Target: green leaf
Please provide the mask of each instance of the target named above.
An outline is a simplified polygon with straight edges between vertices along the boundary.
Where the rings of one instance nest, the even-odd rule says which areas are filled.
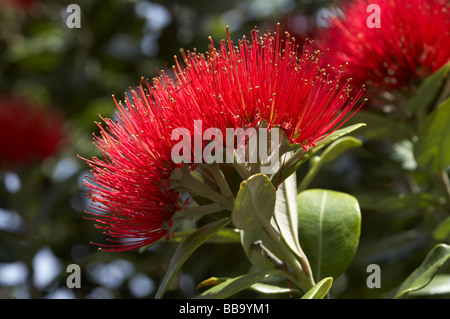
[[[198,296],[193,299],[222,299],[227,298],[243,290],[248,288],[254,284],[268,277],[273,276],[283,276],[283,271],[279,270],[269,270],[271,271],[252,273],[240,276],[235,278],[229,279],[222,283],[209,289]]]
[[[263,294],[282,294],[287,293],[291,294],[295,293],[297,294],[301,294],[300,290],[294,288],[282,287],[277,286],[263,283],[256,283],[251,286],[250,285],[250,289],[256,292]]]
[[[307,174],[299,186],[298,189],[299,192],[305,190],[312,180],[326,163],[330,162],[337,158],[341,154],[350,149],[362,146],[362,142],[354,137],[348,136],[339,139],[333,142],[323,153],[320,157],[314,157],[311,161],[311,166]]]
[[[322,299],[326,296],[329,291],[331,287],[333,282],[333,278],[331,277],[326,277],[319,282],[312,288],[301,297],[301,299]]]
[[[450,294],[450,274],[436,274],[433,278],[430,283],[423,288],[416,291],[409,292],[409,296],[414,297],[437,296],[446,294]]]
[[[296,175],[294,174],[286,179],[279,187],[276,193],[276,201],[274,219],[276,224],[276,228],[285,242],[296,255],[301,258],[301,248],[298,239],[298,213],[296,196],[297,198],[297,190]]]
[[[221,229],[208,238],[205,242],[206,243],[222,244],[225,243],[239,243],[240,239],[239,230],[232,228],[225,228]],[[168,242],[180,242],[185,239],[197,230],[193,229],[193,230],[189,230],[177,232],[174,233],[174,237]]]
[[[173,255],[168,269],[156,294],[155,298],[158,299],[162,298],[170,283],[176,273],[197,248],[203,244],[208,238],[218,231],[224,227],[230,222],[230,218],[225,218],[210,223],[203,226],[190,235],[178,246]]]
[[[418,113],[420,118],[424,113],[425,115],[427,109],[430,109],[431,104],[436,98],[439,93],[444,82],[448,76],[450,72],[450,61],[435,72],[426,79],[415,92],[414,96],[406,102],[406,109],[413,114]]]
[[[204,280],[197,285],[196,289],[199,290],[204,288],[209,287],[215,286],[224,282],[231,278],[223,277],[211,277],[205,280]]]
[[[366,125],[367,124],[362,123],[358,123],[335,131],[316,143],[316,146],[312,148],[307,152],[302,149],[297,150],[285,163],[279,171],[272,175],[271,181],[274,185],[278,185],[284,181],[287,177],[291,175],[304,163],[310,158],[318,151],[328,144],[333,142],[341,137],[350,133]]]
[[[450,124],[450,97],[438,106],[438,108],[428,115],[422,124],[419,128],[419,138],[414,149],[417,162],[420,166],[427,169],[432,172],[440,172],[447,169],[450,164]]]
[[[309,261],[316,281],[326,277],[331,277],[336,278],[343,273],[352,261],[356,252],[359,242],[361,220],[361,216],[358,202],[354,197],[344,193],[333,191],[318,189],[312,189],[301,192],[298,196],[299,228],[300,242]]]
[[[321,148],[326,145],[327,145],[332,142],[333,142],[341,137],[350,133],[362,127],[366,126],[366,124],[364,123],[358,123],[335,131],[323,139],[317,142],[316,145],[313,149],[320,147]]]
[[[242,182],[234,203],[232,213],[232,219],[233,223],[237,228],[242,230],[256,228],[265,225],[269,223],[274,213],[276,198],[276,191],[274,187],[267,176],[263,174],[256,174]]]
[[[253,291],[263,294],[283,294],[288,293],[293,294],[291,293],[301,294],[300,290],[293,288],[276,286],[276,285],[264,283],[256,283],[247,288]],[[200,289],[215,286],[220,284],[231,278],[217,277],[212,277],[203,281],[197,285],[196,289]]]
[[[435,240],[439,241],[443,241],[449,239],[450,237],[450,217],[447,217],[446,219],[441,222],[433,232],[433,236]]]
[[[399,287],[396,292],[394,298],[398,299],[413,291],[419,290],[428,285],[436,273],[439,269],[450,257],[450,246],[443,244],[438,244],[429,252],[424,260],[419,267],[412,272],[403,282]]]
[[[323,153],[320,157],[320,162],[325,163],[333,161],[335,159],[343,153],[350,149],[362,146],[362,142],[358,139],[351,136],[347,136],[339,139],[332,143]]]
[[[241,230],[241,243],[244,251],[248,259],[254,267],[260,271],[274,269],[278,263],[281,263],[281,257],[277,251],[269,238],[267,234],[262,227],[258,227],[245,230]],[[258,242],[260,246],[254,246]]]
[[[414,132],[411,127],[404,123],[395,119],[391,116],[387,114],[381,114],[368,111],[360,111],[353,115],[347,122],[347,124],[358,123],[366,123],[368,126],[360,130],[358,134],[368,139],[378,139],[401,140],[410,140],[414,137]]]

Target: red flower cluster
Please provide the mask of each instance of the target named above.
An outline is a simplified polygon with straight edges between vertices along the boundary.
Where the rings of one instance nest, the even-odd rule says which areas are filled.
[[[361,91],[352,96],[347,83],[341,85],[338,77],[330,76],[327,68],[323,66],[321,53],[313,50],[312,45],[306,45],[300,53],[297,44],[287,36],[285,41],[280,39],[279,32],[274,36],[266,34],[261,38],[255,30],[250,41],[244,38],[235,46],[229,36],[216,49],[211,39],[211,51],[206,55],[190,52],[183,54],[185,67],[181,67],[176,59],[173,78],[165,73],[153,80],[153,85],[144,90],[141,86],[138,92],[132,91],[133,97],[125,100],[125,105],[118,104],[118,122],[104,118],[107,128],[101,128],[101,136],[95,138],[95,143],[104,156],[103,160],[96,158],[88,161],[92,167],[93,179],[85,184],[90,188],[94,207],[106,213],[94,215],[100,227],[118,243],[103,246],[110,250],[127,250],[147,245],[169,234],[172,215],[179,209],[180,194],[168,189],[170,175],[176,166],[171,159],[171,148],[177,141],[171,141],[171,132],[177,128],[185,128],[195,135],[194,120],[202,120],[202,129],[217,128],[224,132],[226,128],[254,127],[264,121],[270,128],[276,126],[282,129],[291,142],[301,144],[306,150],[341,125],[345,116],[352,110],[361,95]]]
[[[2,96],[0,99],[0,147],[1,151],[0,160],[0,168],[8,168],[31,164],[36,161],[40,161],[52,155],[59,150],[66,138],[64,130],[64,120],[60,114],[50,108],[38,106],[26,99],[9,96]]]
[[[377,92],[405,87],[410,89],[419,81],[438,69],[450,60],[450,2],[442,0],[356,0],[342,3],[340,7],[341,11],[329,20],[329,27],[322,30],[318,36],[322,50],[330,49],[332,53],[328,57],[329,63],[340,65],[349,63],[344,75],[353,79],[353,83],[357,85],[366,84],[369,89],[373,88]],[[380,9],[379,16],[381,24],[379,28],[368,26],[367,21],[375,11],[368,10],[368,5],[378,5]]]
[[[95,144],[107,158],[102,159],[94,158],[87,162],[93,167],[92,171],[94,178],[93,183],[85,182],[90,189],[90,197],[95,208],[105,214],[90,213],[98,223],[97,227],[104,230],[107,234],[121,240],[108,239],[115,244],[102,246],[111,250],[129,250],[150,244],[169,234],[170,223],[173,214],[180,209],[177,205],[178,194],[167,188],[170,175],[175,166],[171,159],[171,151],[170,130],[165,123],[163,106],[156,106],[149,96],[141,88],[139,95],[133,91],[132,101],[126,98],[126,106],[116,103],[119,112],[120,122],[115,122],[110,119],[102,119],[107,125],[107,131],[99,124],[101,131],[101,137],[95,137]]]

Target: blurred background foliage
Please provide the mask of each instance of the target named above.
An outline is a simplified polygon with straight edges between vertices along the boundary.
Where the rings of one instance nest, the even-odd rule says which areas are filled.
[[[99,131],[94,121],[99,121],[99,114],[109,118],[114,112],[113,94],[120,100],[128,88],[139,84],[141,77],[150,79],[158,74],[159,70],[171,67],[179,49],[207,51],[210,35],[216,43],[226,36],[225,26],[229,25],[232,38],[236,40],[249,33],[256,26],[262,31],[274,28],[276,22],[300,40],[307,36],[313,37],[315,28],[320,27],[332,1],[293,0],[163,1],[88,0],[82,1],[22,1],[5,2],[0,0],[0,94],[20,96],[55,109],[64,116],[68,140],[58,152],[42,161],[23,166],[2,168],[0,172],[0,298],[151,298],[165,273],[176,245],[172,243],[161,243],[143,253],[133,252],[110,253],[98,251],[91,242],[104,242],[105,238],[83,214],[89,203],[82,181],[89,172],[88,167],[77,155],[88,158],[98,154],[92,143],[92,134]],[[345,274],[336,280],[331,292],[332,298],[378,298],[400,283],[423,259],[434,243],[429,230],[417,227],[433,208],[434,197],[415,197],[401,207],[396,206],[412,178],[397,168],[412,162],[410,144],[397,144],[395,149],[389,149],[381,142],[373,141],[356,150],[351,150],[323,168],[311,186],[337,190],[359,195],[362,211],[362,226],[360,246],[356,258]],[[212,276],[231,277],[246,273],[250,266],[239,244],[205,244],[189,259],[166,294],[165,298],[182,298],[196,296],[196,284]],[[380,264],[382,272],[382,289],[370,289],[366,287],[367,266],[372,263]],[[69,29],[66,24],[67,6],[75,2],[81,7],[81,28]],[[66,267],[77,263],[81,268],[81,288],[68,289]],[[236,297],[260,296],[245,291]],[[305,165],[297,172],[301,176],[307,172]],[[0,138],[15,139],[4,132]]]

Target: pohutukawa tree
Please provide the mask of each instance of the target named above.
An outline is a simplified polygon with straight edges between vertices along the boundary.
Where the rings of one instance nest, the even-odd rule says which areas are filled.
[[[278,28],[274,34],[267,33],[261,36],[257,30],[252,31],[250,39],[245,38],[234,44],[227,30],[228,37],[216,47],[213,40],[208,53],[182,52],[183,64],[176,57],[173,72],[165,72],[146,85],[142,84],[121,102],[117,103],[117,120],[102,118],[107,127],[99,123],[101,134],[93,138],[103,157],[86,160],[92,168],[92,178],[86,181],[92,201],[90,216],[109,237],[110,244],[99,244],[102,250],[119,251],[141,248],[177,235],[176,228],[187,218],[199,219],[206,215],[216,216],[217,220],[192,231],[182,245],[197,247],[219,231],[240,231],[244,250],[248,253],[250,261],[263,268],[258,281],[270,275],[285,277],[296,284],[301,291],[306,292],[323,276],[314,278],[309,261],[299,242],[297,212],[295,174],[296,169],[321,148],[363,125],[341,128],[347,118],[358,110],[363,89],[352,92],[347,81],[341,81],[343,66],[324,65],[322,52],[316,49],[313,42],[297,43],[289,35],[281,39]],[[171,156],[173,148],[179,141],[172,136],[173,131],[181,127],[192,136],[193,141],[211,127],[224,132],[228,129],[264,128],[268,131],[276,129],[281,132],[279,141],[266,141],[265,148],[278,147],[279,165],[273,174],[262,174],[261,169],[266,163],[255,162],[194,163],[196,147],[190,147],[191,153],[182,155],[190,161],[175,163]],[[174,258],[168,273],[157,294],[161,298],[175,272],[186,258]],[[356,249],[359,234],[359,222],[354,228],[348,256],[350,261]],[[359,212],[356,201],[350,197],[350,209],[359,221]],[[258,256],[254,256],[248,248],[260,242]],[[249,136],[236,146],[248,149]],[[202,150],[214,141],[202,139]],[[201,129],[193,124],[201,120]]]

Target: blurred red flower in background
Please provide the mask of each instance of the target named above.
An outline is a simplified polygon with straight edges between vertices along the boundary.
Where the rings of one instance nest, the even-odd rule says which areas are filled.
[[[230,39],[222,41],[218,50],[211,41],[211,49],[206,56],[195,52],[182,53],[186,67],[181,67],[176,59],[174,78],[164,73],[145,90],[141,85],[137,93],[132,90],[132,99],[125,98],[125,105],[118,103],[118,121],[103,119],[107,126],[103,129],[100,123],[101,136],[93,139],[104,157],[87,160],[92,168],[93,179],[85,184],[90,190],[93,207],[105,214],[91,213],[105,233],[113,238],[111,245],[100,245],[108,250],[128,250],[147,245],[165,236],[170,238],[172,217],[183,205],[180,193],[170,189],[170,175],[176,167],[171,158],[172,147],[179,141],[171,141],[172,131],[177,128],[186,128],[192,136],[203,133],[207,128],[217,128],[224,132],[226,128],[242,128],[255,127],[265,121],[269,128],[276,126],[283,130],[290,141],[307,149],[342,125],[344,117],[353,109],[363,91],[352,95],[347,83],[339,84],[339,76],[332,78],[322,63],[321,53],[313,50],[312,45],[307,45],[302,49],[288,36],[282,41],[278,32],[273,36],[268,33],[261,38],[255,30],[249,42],[245,38],[236,45]],[[202,120],[202,133],[195,131],[194,120]]]
[[[37,104],[31,101],[21,97],[5,96],[0,96],[0,148],[1,152],[0,159],[0,168],[7,169],[29,165],[35,162],[41,161],[57,152],[62,146],[66,140],[67,136],[64,130],[64,120],[61,114],[51,108]]]
[[[438,69],[450,60],[450,2],[443,0],[357,0],[347,2],[341,2],[340,9],[328,22],[329,26],[321,30],[318,35],[319,47],[323,50],[330,49],[331,53],[327,57],[328,62],[335,65],[348,65],[345,69],[344,76],[354,79],[351,83],[358,85],[366,84],[368,88],[368,93],[377,93],[405,87],[410,90],[415,84]],[[372,18],[373,9],[368,10],[368,5],[378,5],[380,9],[379,14],[380,27],[369,27],[367,21]]]
[[[34,6],[36,2],[36,0],[0,0],[0,8],[1,6],[8,7],[12,7],[21,8],[27,11],[31,10]]]

